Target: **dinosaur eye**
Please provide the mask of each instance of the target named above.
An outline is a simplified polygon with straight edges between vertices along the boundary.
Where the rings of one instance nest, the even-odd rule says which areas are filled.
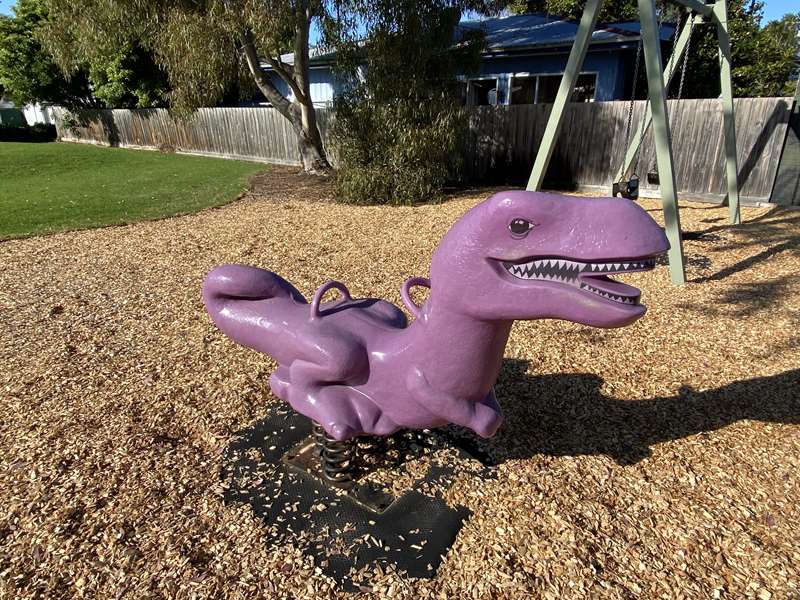
[[[524,237],[535,225],[529,221],[525,219],[520,218],[516,218],[511,221],[509,225],[509,229],[514,237]]]

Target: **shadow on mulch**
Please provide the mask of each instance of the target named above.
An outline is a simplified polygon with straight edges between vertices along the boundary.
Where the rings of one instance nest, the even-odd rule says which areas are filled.
[[[264,171],[256,174],[249,180],[248,193],[259,198],[284,201],[290,200],[324,202],[334,202],[334,176],[326,177],[307,174],[297,167],[271,166]]]
[[[579,374],[534,376],[528,373],[528,361],[505,360],[496,389],[497,395],[505,414],[505,422],[495,438],[486,441],[459,431],[459,436],[471,442],[471,451],[488,464],[498,465],[508,460],[530,458],[538,454],[565,456],[606,454],[622,465],[634,464],[649,456],[652,445],[710,432],[742,420],[751,420],[787,424],[800,424],[800,368],[774,376],[739,381],[713,390],[696,391],[689,387],[681,388],[677,395],[637,401],[625,401],[606,396],[600,391],[604,380],[593,374]]]

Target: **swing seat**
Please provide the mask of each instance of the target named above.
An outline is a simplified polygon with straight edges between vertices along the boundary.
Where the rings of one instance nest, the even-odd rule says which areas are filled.
[[[655,169],[647,172],[647,180],[648,184],[653,185],[660,185],[660,179],[658,171]]]
[[[619,196],[632,200],[637,200],[639,196],[639,178],[635,173],[629,180],[616,182],[612,186],[612,196],[616,197]]]

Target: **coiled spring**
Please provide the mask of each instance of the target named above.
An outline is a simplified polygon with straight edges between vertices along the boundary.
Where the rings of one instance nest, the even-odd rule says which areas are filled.
[[[338,441],[332,438],[318,423],[313,422],[313,434],[318,447],[321,470],[326,479],[334,483],[348,483],[353,481],[354,462],[356,445],[352,440]]]

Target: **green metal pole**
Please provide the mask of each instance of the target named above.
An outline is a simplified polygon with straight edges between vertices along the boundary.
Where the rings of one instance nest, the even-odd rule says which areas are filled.
[[[677,70],[677,66],[687,48],[692,30],[692,27],[697,24],[703,22],[703,17],[699,15],[692,15],[693,23],[689,20],[685,24],[675,45],[663,73],[664,88],[668,88],[671,81],[674,75]],[[648,104],[642,123],[636,130],[637,135],[631,140],[626,152],[624,160],[618,171],[614,180],[615,182],[623,179],[635,157],[645,133],[650,126],[652,114]]]
[[[723,110],[726,165],[727,192],[730,220],[732,224],[739,224],[741,220],[739,204],[738,172],[735,121],[731,75],[731,50],[727,19],[727,0],[717,0],[714,6],[714,10],[716,17],[720,62],[720,75],[722,106]]]
[[[603,0],[588,0],[580,21],[578,29],[557,94],[556,98],[551,110],[541,144],[540,144],[527,186],[527,190],[535,191],[540,189],[560,131],[563,111],[573,92],[577,78],[581,70]]]
[[[655,4],[655,0],[638,0],[638,5],[641,23],[641,30],[649,93],[649,102],[652,114],[657,165],[660,177],[660,190],[667,237],[670,243],[669,258],[670,273],[673,284],[683,284],[685,280],[685,271],[679,213],[677,204],[676,185],[670,136],[668,127],[666,97],[662,74],[663,66],[661,56],[659,30]]]

